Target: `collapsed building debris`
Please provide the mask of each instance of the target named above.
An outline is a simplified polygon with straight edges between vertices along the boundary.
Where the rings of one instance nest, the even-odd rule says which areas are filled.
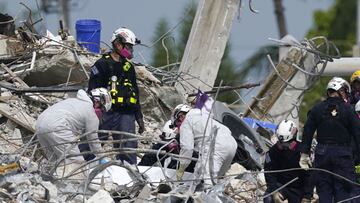
[[[175,72],[162,70],[136,63],[136,71],[139,82],[141,105],[143,110],[146,129],[142,136],[132,135],[132,139],[142,142],[139,149],[123,148],[117,151],[112,149],[113,140],[104,142],[106,151],[100,154],[100,158],[81,164],[66,163],[66,158],[72,157],[64,152],[64,160],[51,164],[45,159],[41,148],[37,143],[34,125],[39,114],[50,105],[69,97],[80,88],[85,88],[91,66],[101,56],[89,52],[78,46],[73,37],[53,36],[49,31],[45,37],[26,41],[22,38],[16,38],[4,35],[0,37],[1,90],[0,105],[0,201],[5,202],[13,201],[24,202],[130,202],[174,202],[178,201],[213,202],[257,202],[262,200],[266,187],[262,170],[264,154],[272,143],[270,139],[271,133],[263,127],[256,131],[247,125],[245,121],[222,103],[216,102],[213,108],[216,119],[228,126],[237,142],[238,148],[232,167],[224,177],[212,177],[220,181],[210,188],[195,187],[204,179],[196,179],[192,173],[185,173],[182,181],[176,181],[176,171],[166,167],[172,159],[177,160],[183,157],[160,150],[149,149],[149,143],[161,142],[158,137],[161,133],[162,124],[167,120],[172,109],[178,104],[183,102],[180,94],[175,90],[174,83],[184,83],[188,79]],[[127,153],[135,151],[139,153],[155,153],[158,160],[153,166],[133,166],[113,161],[101,165],[97,164],[98,159],[106,157],[112,160],[116,153]],[[296,70],[289,71],[288,62],[284,61],[277,66],[286,66],[283,72],[273,74],[266,85],[278,85],[276,94],[270,95],[279,98],[291,78],[296,77]],[[265,116],[275,101],[268,102],[270,106],[265,107],[256,103],[266,104],[265,100],[259,100],[250,106],[248,114],[255,114],[253,110],[261,112]],[[288,60],[298,63],[306,50],[295,46],[288,54]],[[163,166],[158,154],[167,155]],[[217,93],[225,90],[220,87],[209,93]],[[22,31],[28,36],[40,36],[34,33]],[[239,87],[252,87],[258,84],[250,84]],[[200,79],[187,74],[191,80]],[[109,134],[124,133],[120,132],[104,132]],[[282,79],[282,73],[289,74]],[[225,87],[231,90],[239,88]],[[75,156],[83,156],[82,152]],[[72,144],[82,143],[77,141]]]

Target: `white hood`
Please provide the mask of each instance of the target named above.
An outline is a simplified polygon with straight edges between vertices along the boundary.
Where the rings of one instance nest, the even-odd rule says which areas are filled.
[[[90,102],[92,105],[93,103],[92,101],[86,92],[82,89],[81,89],[79,90],[78,91],[76,97],[81,100],[88,102]]]

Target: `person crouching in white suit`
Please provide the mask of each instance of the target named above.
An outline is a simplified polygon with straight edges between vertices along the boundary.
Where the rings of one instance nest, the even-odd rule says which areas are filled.
[[[179,127],[180,137],[180,156],[188,157],[191,158],[194,150],[199,152],[199,158],[195,168],[195,178],[203,178],[205,185],[211,185],[217,182],[217,177],[223,176],[230,167],[236,152],[237,147],[237,143],[231,134],[231,131],[224,125],[216,121],[210,113],[211,108],[214,101],[209,97],[201,108],[195,108],[191,109],[189,106],[182,104],[178,105],[173,112],[172,116],[175,126]],[[185,169],[190,163],[190,159],[181,159],[176,175],[178,180],[181,180],[184,173]]]
[[[51,163],[63,161],[64,165],[75,164],[75,163],[80,164],[85,161],[78,148],[79,135],[83,133],[87,133],[85,138],[89,145],[92,152],[97,153],[103,151],[98,139],[98,134],[94,131],[98,130],[99,122],[99,114],[97,110],[104,112],[109,110],[111,106],[111,96],[105,88],[95,88],[88,94],[83,90],[78,90],[76,98],[69,98],[59,102],[50,107],[40,114],[36,123],[36,134],[39,142],[45,153],[47,160]],[[103,163],[105,159],[100,159],[99,162]],[[68,166],[66,170],[71,170]]]

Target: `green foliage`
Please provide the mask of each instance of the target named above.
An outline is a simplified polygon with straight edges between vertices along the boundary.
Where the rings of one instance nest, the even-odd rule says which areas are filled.
[[[192,24],[196,14],[197,7],[193,0],[184,8],[182,16],[183,16],[183,22],[180,26],[180,33],[178,47],[179,53],[181,53],[181,57],[184,52],[186,44],[188,40],[189,35],[191,30]]]
[[[219,70],[217,77],[215,81],[215,86],[219,86],[222,79],[223,81],[222,86],[226,86],[228,85],[230,86],[235,84],[232,82],[237,80],[237,76],[235,73],[235,69],[234,71],[235,64],[229,53],[231,48],[230,44],[228,42],[225,48],[223,58],[222,58]],[[235,93],[231,92],[225,92],[220,94],[219,94],[217,99],[220,101],[231,103],[235,101],[238,97]]]
[[[357,10],[356,12],[357,4],[357,0],[345,0],[347,1],[340,0],[336,0],[333,6],[326,11],[316,11],[314,15],[314,25],[309,31],[307,37],[310,38],[316,36],[324,36],[335,43],[343,57],[351,55],[351,51],[356,39],[356,28]]]
[[[267,55],[271,55],[270,56],[276,65],[277,62],[279,57],[279,47],[274,45],[267,45],[260,48],[250,57],[241,65],[241,69],[236,73],[236,77],[239,81],[243,81],[255,72],[260,76],[264,74],[264,78],[269,72],[270,64],[268,58],[267,60]]]
[[[164,35],[160,40],[158,44],[157,42],[154,47],[154,51],[152,53],[152,65],[156,67],[159,67],[176,62],[177,60],[177,52],[176,48],[175,41],[172,36],[168,35]],[[165,34],[169,29],[169,25],[166,19],[165,18],[161,18],[157,25],[155,30],[156,30],[153,40],[154,41],[158,40],[159,36],[161,36]]]
[[[336,0],[333,6],[329,9],[325,11],[319,11],[315,12],[314,17],[314,24],[312,28],[308,31],[307,37],[310,38],[316,36],[325,36],[337,46],[342,56],[351,56],[352,47],[355,43],[356,26],[357,10],[356,12],[357,5],[356,0]],[[311,90],[304,95],[304,98],[300,107],[300,121],[305,122],[308,110],[312,108],[314,104],[320,101],[325,98],[325,89],[330,77],[321,77]]]

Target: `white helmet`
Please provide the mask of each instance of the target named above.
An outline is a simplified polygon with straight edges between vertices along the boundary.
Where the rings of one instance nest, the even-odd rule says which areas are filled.
[[[278,126],[277,131],[276,129],[276,134],[280,142],[287,142],[293,139],[296,135],[298,131],[298,129],[296,123],[290,120],[283,120]]]
[[[162,137],[166,140],[170,140],[175,138],[176,136],[176,132],[175,134],[176,128],[170,128],[170,125],[172,125],[172,121],[170,120],[168,120],[163,127],[162,132]]]
[[[338,91],[342,88],[345,88],[346,92],[349,93],[351,92],[351,89],[349,83],[347,81],[340,77],[333,77],[329,82],[327,86],[327,90],[331,89],[337,91]]]
[[[179,117],[179,113],[184,112],[184,113],[188,113],[191,109],[191,107],[185,104],[180,104],[176,106],[172,113],[171,118],[172,123],[174,124],[174,123]]]
[[[91,98],[95,101],[100,101],[101,106],[106,110],[104,111],[109,111],[111,109],[112,101],[111,96],[108,91],[107,89],[103,88],[96,88],[92,90],[91,89],[90,94]]]
[[[111,42],[114,42],[115,39],[120,38],[122,43],[128,43],[134,45],[138,42],[135,35],[135,34],[130,30],[126,28],[122,27],[114,31],[111,38]]]

